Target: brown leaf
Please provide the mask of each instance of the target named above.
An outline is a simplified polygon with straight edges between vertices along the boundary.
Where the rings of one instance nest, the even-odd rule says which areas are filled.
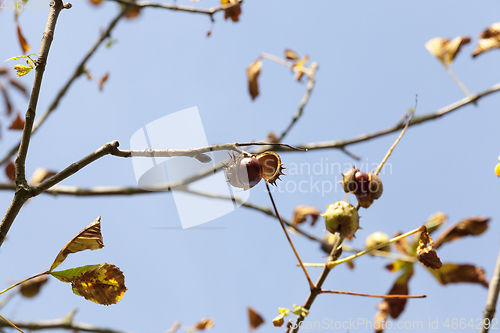
[[[500,21],[489,26],[480,36],[482,38],[488,38],[500,35]]]
[[[107,263],[100,265],[91,265],[70,269],[63,271],[52,271],[50,274],[61,281],[71,283],[73,292],[77,295],[81,296],[88,300],[99,304],[106,305],[115,304],[121,300],[124,294],[127,289],[124,282],[125,278],[123,274],[117,266]]]
[[[262,60],[259,58],[248,66],[247,69],[248,80],[249,86],[249,91],[252,98],[253,99],[254,99],[258,96],[259,92],[258,87],[258,82],[257,80],[261,70],[262,66]]]
[[[495,48],[500,48],[500,35],[495,35],[497,36],[489,37],[491,38],[480,39],[477,46],[472,55],[474,57],[478,56],[478,55]]]
[[[251,330],[254,330],[264,323],[264,319],[254,310],[252,308],[248,307],[249,321]]]
[[[435,269],[429,269],[440,283],[444,285],[451,283],[467,282],[470,283],[479,283],[488,289],[488,281],[486,280],[484,270],[472,265],[448,264],[443,264],[439,270]]]
[[[439,269],[442,265],[442,264],[435,250],[433,250],[434,243],[428,232],[426,228],[421,232],[417,250],[417,259],[423,264],[427,267],[435,269]]]
[[[215,324],[213,320],[210,318],[207,317],[200,319],[200,321],[193,327],[197,330],[208,330],[212,328]]]
[[[140,7],[134,6],[130,6],[130,7],[125,14],[125,17],[128,19],[133,19],[138,17],[140,13]]]
[[[271,131],[271,133],[270,131],[266,140],[266,142],[273,143],[279,143],[278,139],[275,134],[275,133]]]
[[[464,36],[460,36],[455,38],[451,41],[448,39],[440,37],[436,37],[428,41],[425,46],[430,53],[435,56],[441,61],[444,66],[448,67],[460,51],[462,45],[469,43],[472,40],[468,37]]]
[[[104,247],[100,224],[101,216],[98,217],[98,218],[78,234],[66,244],[57,256],[52,265],[49,271],[51,271],[61,264],[66,258],[70,254],[89,249],[92,250],[99,249]]]
[[[400,276],[395,282],[388,295],[409,295],[408,283],[413,274],[413,266],[410,266],[408,270],[404,271]],[[406,298],[388,298],[383,301],[388,304],[389,308],[389,313],[392,318],[397,319],[404,310],[407,300]]]
[[[4,98],[5,105],[7,110],[7,115],[9,115],[12,113],[13,109],[11,101],[8,93],[4,86],[0,84],[0,91],[1,91]]]
[[[15,164],[11,161],[10,161],[5,168],[5,173],[8,178],[13,182],[15,181]]]
[[[321,214],[321,212],[316,208],[311,206],[301,205],[300,205],[295,208],[292,223],[294,225],[299,225],[299,224],[304,222],[307,220],[307,216],[311,216],[311,226],[314,226],[318,218]]]
[[[29,97],[29,94],[26,88],[17,80],[10,78],[8,81],[12,86],[13,87],[20,91],[24,96]]]
[[[8,129],[15,130],[23,130],[24,128],[25,121],[22,119],[19,113],[18,112],[16,117],[11,124]]]
[[[403,238],[393,243],[396,250],[401,253],[405,255],[413,256],[414,254],[409,243],[407,238]],[[393,236],[395,237],[399,236],[403,233],[399,232],[398,232]]]
[[[28,53],[31,48],[28,44],[26,40],[22,34],[19,23],[17,23],[17,29],[18,39],[21,47],[24,54]]]
[[[43,275],[28,281],[22,284],[20,287],[21,294],[25,297],[30,298],[36,296],[39,292],[40,288],[46,283],[48,279],[48,275]]]
[[[476,236],[481,234],[488,229],[487,223],[491,220],[489,218],[481,217],[471,217],[458,222],[451,226],[440,235],[436,242],[434,246],[436,249],[445,243],[466,236]]]
[[[354,270],[355,266],[354,264],[354,260],[351,260],[346,263],[349,269]]]
[[[384,332],[386,322],[389,314],[390,308],[388,302],[385,300],[380,303],[377,306],[378,311],[375,316],[374,323],[375,331],[376,333],[380,333]]]
[[[56,174],[56,172],[50,171],[44,168],[37,168],[34,172],[31,178],[30,183],[32,185],[37,185]]]
[[[225,19],[232,18],[230,19],[234,22],[238,22],[239,20],[239,15],[241,15],[241,6],[239,5],[234,5],[238,3],[238,0],[221,0],[221,5],[226,6],[231,6],[230,8],[226,9],[225,10]]]
[[[293,60],[298,60],[299,58],[299,56],[294,51],[290,49],[286,49],[285,51],[285,55],[286,59]]]
[[[102,91],[103,91],[103,87],[105,82],[107,81],[109,77],[109,73],[107,71],[106,75],[105,73],[101,79],[100,78],[99,85],[99,90]]]

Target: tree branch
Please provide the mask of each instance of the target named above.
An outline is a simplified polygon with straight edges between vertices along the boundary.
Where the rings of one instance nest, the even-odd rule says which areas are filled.
[[[127,5],[142,8],[150,7],[155,8],[160,8],[170,10],[204,14],[211,16],[217,12],[223,10],[229,9],[236,6],[240,5],[244,0],[240,0],[235,3],[211,8],[207,9],[199,8],[188,6],[183,6],[168,4],[163,4],[155,3],[151,2],[141,1],[134,2],[126,0],[107,0]]]
[[[498,300],[498,296],[500,291],[500,252],[499,252],[495,268],[495,270],[490,283],[489,288],[485,310],[483,311],[484,315],[482,326],[480,333],[484,333],[488,332],[495,314],[496,310],[496,305]],[[489,325],[485,325],[486,320],[488,320]]]

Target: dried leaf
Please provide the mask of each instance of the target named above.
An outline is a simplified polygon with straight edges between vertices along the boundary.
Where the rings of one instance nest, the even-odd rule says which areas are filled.
[[[450,64],[454,59],[459,52],[462,46],[470,42],[471,38],[464,36],[455,37],[452,41],[447,44],[447,50],[446,54],[447,58],[447,63]]]
[[[436,37],[428,41],[425,46],[430,53],[435,56],[441,61],[444,66],[448,67],[460,51],[462,45],[469,43],[472,40],[468,37],[460,36],[455,38],[451,41],[448,39],[440,37]]]
[[[443,264],[439,270],[435,269],[429,269],[439,282],[444,285],[451,283],[467,282],[470,283],[479,283],[488,289],[488,283],[485,277],[484,270],[472,265],[448,264]]]
[[[9,115],[11,114],[13,110],[12,103],[10,102],[10,98],[8,93],[4,86],[0,84],[0,91],[1,91],[4,98],[5,105],[7,110],[7,115]]]
[[[28,281],[24,283],[20,286],[20,289],[21,293],[24,297],[31,298],[35,296],[39,293],[41,287],[46,283],[48,279],[48,275],[43,275]]]
[[[29,94],[26,88],[20,83],[16,80],[12,79],[9,79],[8,81],[11,86],[15,88],[22,93],[25,97],[29,97]]]
[[[98,218],[78,234],[71,240],[67,243],[57,256],[52,265],[49,271],[51,271],[61,264],[66,258],[70,254],[89,249],[92,250],[99,249],[104,247],[100,224],[101,216],[98,217]]]
[[[375,332],[378,333],[382,333],[386,327],[385,322],[386,324],[389,313],[390,309],[388,302],[385,300],[383,301],[377,305],[377,309],[379,310],[376,314],[374,319],[375,323],[374,322]]]
[[[86,299],[102,305],[110,305],[119,302],[122,298],[124,293],[127,289],[124,282],[124,276],[118,267],[107,263],[100,265],[91,265],[74,268],[62,271],[52,271],[50,274],[63,282],[71,283],[73,292],[77,295],[84,297]]]
[[[298,60],[299,58],[299,56],[294,51],[290,49],[286,49],[285,51],[285,55],[286,59],[293,60]]]
[[[213,320],[210,318],[207,317],[200,319],[200,321],[193,327],[197,330],[210,330],[215,324]]]
[[[32,185],[37,185],[56,174],[56,172],[50,171],[44,168],[37,168],[34,172],[31,178],[30,183]]]
[[[25,121],[22,119],[19,113],[18,112],[16,117],[11,124],[8,129],[15,130],[23,130],[24,128]]]
[[[410,245],[407,238],[403,238],[393,243],[396,250],[401,253],[405,255],[413,256],[415,254]],[[398,232],[393,236],[395,237],[399,236],[403,233],[399,232]]]
[[[11,161],[6,165],[5,169],[5,173],[8,178],[13,182],[15,181],[15,164]]]
[[[354,265],[354,260],[349,260],[351,261],[346,262],[346,266],[347,265],[349,269],[354,270],[355,266]]]
[[[300,205],[295,208],[292,223],[294,225],[298,225],[306,221],[308,216],[312,217],[311,218],[311,226],[314,226],[318,218],[321,214],[321,213],[317,208],[310,206],[302,205]]]
[[[17,29],[18,39],[23,52],[24,54],[28,53],[31,48],[28,44],[21,31],[19,23],[17,23]]]
[[[417,249],[417,257],[419,261],[427,267],[435,269],[439,269],[442,265],[442,264],[435,250],[433,249],[434,243],[428,232],[426,228],[421,232],[419,241]]]
[[[257,80],[261,70],[262,66],[262,60],[259,58],[248,66],[247,69],[248,80],[249,86],[249,91],[252,98],[253,99],[254,99],[258,96],[259,92],[258,87],[258,82]]]
[[[445,243],[466,236],[476,236],[481,234],[489,228],[487,224],[490,220],[489,218],[481,217],[470,217],[459,222],[453,225],[443,232],[439,237],[436,242],[434,246],[436,249]]]
[[[140,13],[140,7],[134,6],[130,6],[130,7],[125,14],[125,17],[128,19],[133,19],[138,17]]]
[[[271,133],[270,131],[266,140],[266,142],[273,143],[279,143],[278,139],[275,134],[275,133],[271,131]]]
[[[500,21],[489,26],[480,36],[482,38],[488,38],[500,35]]]
[[[99,90],[102,91],[103,91],[103,87],[105,82],[107,81],[109,77],[109,73],[107,71],[106,75],[105,73],[101,79],[100,78],[99,85]]]
[[[404,271],[398,278],[389,292],[388,295],[409,295],[408,283],[413,274],[413,266],[409,266],[409,269]],[[389,308],[388,312],[392,318],[397,319],[404,310],[407,300],[406,298],[388,298],[383,301],[387,303]]]
[[[478,56],[478,55],[495,48],[500,48],[500,35],[495,35],[497,36],[489,37],[491,38],[480,39],[477,46],[472,55],[474,57]]]
[[[264,323],[264,319],[254,310],[252,308],[248,307],[248,311],[250,327],[251,330],[254,330]]]
[[[238,3],[238,0],[221,0],[221,5],[226,6],[232,6],[229,8],[225,9],[225,19],[230,18],[234,22],[238,22],[239,20],[239,16],[241,13],[241,6],[239,5],[234,5]]]

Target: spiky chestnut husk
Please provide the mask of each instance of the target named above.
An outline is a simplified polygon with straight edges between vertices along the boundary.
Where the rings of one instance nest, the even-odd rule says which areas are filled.
[[[355,232],[359,229],[359,217],[358,212],[354,206],[347,202],[343,201],[340,201],[328,206],[325,214],[322,214],[325,220],[326,229],[332,233],[339,232],[341,238],[345,238],[349,237],[354,236]]]
[[[389,241],[389,238],[390,239],[388,235],[382,232],[374,232],[367,237],[365,241],[365,245],[367,249],[383,243]],[[382,251],[390,252],[391,248],[390,244],[388,244],[383,247],[377,250]]]
[[[266,181],[272,185],[276,185],[276,180],[281,180],[279,177],[284,174],[282,169],[286,169],[281,162],[281,158],[277,153],[270,151],[259,154],[255,157],[260,163],[262,167],[262,176]]]
[[[242,154],[237,156],[233,155],[231,156],[231,160],[229,164],[224,166],[226,172],[227,180],[232,186],[246,190],[251,188],[258,184],[262,178],[262,167],[260,163],[254,156]]]

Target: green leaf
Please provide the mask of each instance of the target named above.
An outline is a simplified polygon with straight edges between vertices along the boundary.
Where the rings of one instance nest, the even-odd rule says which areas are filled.
[[[61,271],[54,271],[50,272],[50,274],[61,281],[66,283],[70,283],[77,277],[88,271],[96,268],[102,265],[98,264],[94,264],[96,265],[88,265],[69,269]]]

